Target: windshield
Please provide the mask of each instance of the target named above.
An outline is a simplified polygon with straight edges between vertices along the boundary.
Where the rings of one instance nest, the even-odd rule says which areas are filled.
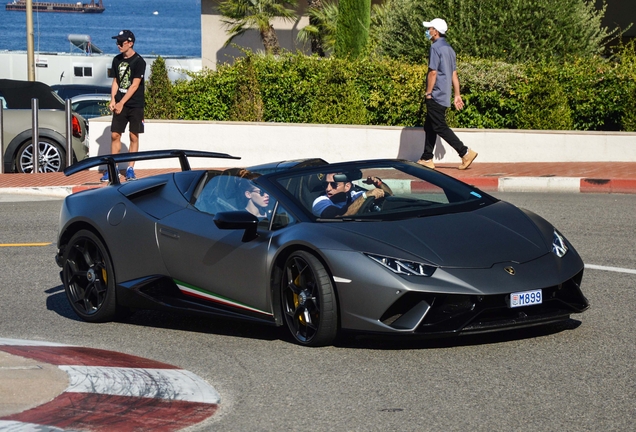
[[[346,164],[336,164],[324,166],[310,171],[304,170],[295,174],[281,176],[275,180],[298,202],[301,207],[317,221],[386,220],[393,220],[469,211],[491,204],[495,199],[484,193],[439,172],[427,169],[413,163],[397,161],[380,161]]]

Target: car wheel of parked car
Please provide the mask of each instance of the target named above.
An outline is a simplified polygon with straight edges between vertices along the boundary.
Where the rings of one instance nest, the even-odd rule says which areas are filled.
[[[40,137],[39,144],[39,157],[38,172],[58,172],[63,171],[66,166],[66,154],[60,145],[51,139]],[[31,141],[26,141],[19,149],[16,156],[16,168],[18,173],[29,173],[33,172],[33,146]]]
[[[313,255],[304,251],[296,251],[290,255],[285,264],[281,285],[282,308],[286,324],[296,341],[302,345],[313,346],[321,346],[331,344],[337,335],[338,325],[338,312],[334,289],[330,276],[321,262]]]
[[[64,251],[62,266],[62,279],[67,297],[73,309],[79,317],[86,321],[93,322],[104,322],[114,320],[117,311],[114,272],[112,262],[107,249],[98,236],[87,230],[79,230],[70,240]]]

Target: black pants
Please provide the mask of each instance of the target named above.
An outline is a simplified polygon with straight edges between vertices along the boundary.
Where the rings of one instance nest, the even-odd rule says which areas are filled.
[[[424,151],[420,159],[428,160],[432,159],[435,143],[438,135],[454,148],[461,158],[467,153],[468,149],[449,127],[446,122],[446,112],[447,108],[439,104],[432,99],[426,99],[426,106],[427,110],[424,128],[426,134]]]

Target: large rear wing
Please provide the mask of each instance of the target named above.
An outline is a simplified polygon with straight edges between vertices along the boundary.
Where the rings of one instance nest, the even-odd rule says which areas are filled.
[[[67,176],[101,165],[106,165],[108,170],[109,177],[112,184],[120,184],[119,176],[117,172],[117,164],[125,162],[136,161],[172,158],[179,158],[182,172],[191,170],[188,157],[199,157],[223,159],[242,159],[239,157],[233,156],[223,153],[200,151],[173,149],[171,150],[159,150],[128,153],[112,154],[93,157],[85,159],[70,166],[64,169],[64,174]]]

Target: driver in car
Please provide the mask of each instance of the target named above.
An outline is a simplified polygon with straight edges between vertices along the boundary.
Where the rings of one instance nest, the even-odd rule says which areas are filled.
[[[391,189],[378,177],[368,177],[363,183],[375,185],[375,189],[367,190],[352,190],[353,185],[345,173],[330,173],[326,175],[325,189],[325,193],[314,200],[312,207],[312,211],[315,216],[322,218],[331,218],[354,215],[358,212],[367,199],[372,197],[376,200],[392,194]]]

